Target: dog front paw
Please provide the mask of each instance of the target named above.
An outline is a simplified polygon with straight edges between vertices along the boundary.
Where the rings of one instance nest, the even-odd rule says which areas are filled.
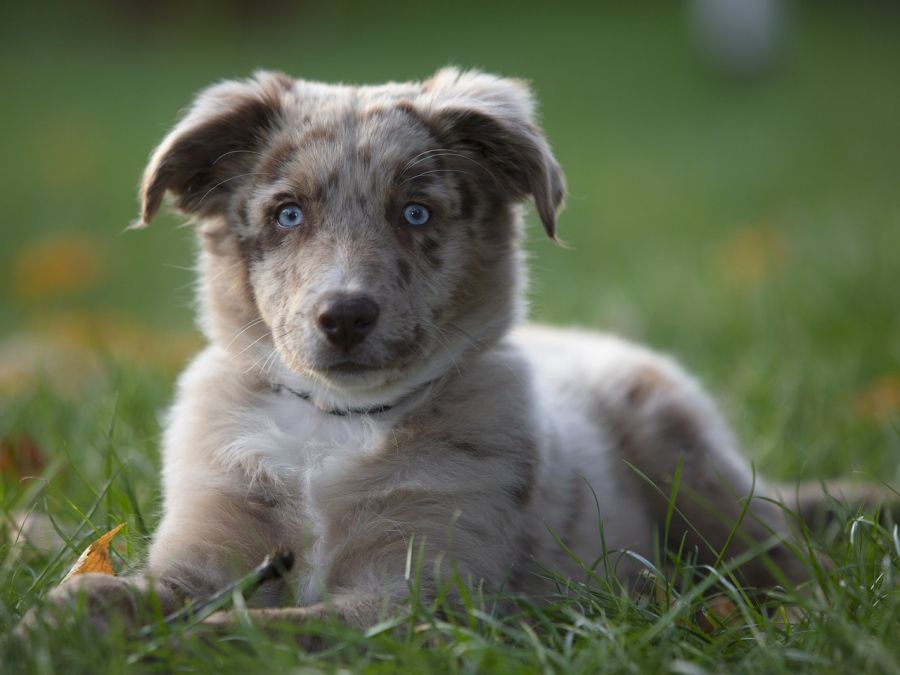
[[[17,629],[20,634],[44,627],[71,625],[80,620],[87,620],[95,632],[106,633],[115,627],[128,632],[158,614],[167,615],[177,606],[177,600],[173,591],[167,587],[143,577],[118,577],[104,574],[86,573],[72,578],[50,592],[42,605],[29,611],[21,621]]]

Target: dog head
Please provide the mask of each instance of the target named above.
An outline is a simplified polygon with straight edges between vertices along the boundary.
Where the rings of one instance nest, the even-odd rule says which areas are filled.
[[[552,239],[564,189],[563,176],[540,130],[534,124],[534,105],[526,84],[485,74],[444,69],[425,82],[353,87],[295,80],[279,73],[261,72],[248,81],[223,82],[201,92],[184,118],[154,151],[143,178],[141,226],[150,223],[168,192],[177,208],[199,222],[201,235],[201,299],[203,327],[211,340],[236,353],[251,354],[258,368],[274,381],[288,380],[330,406],[386,403],[451,368],[469,350],[494,343],[523,311],[524,281],[520,248],[520,202],[531,195],[544,228]]]

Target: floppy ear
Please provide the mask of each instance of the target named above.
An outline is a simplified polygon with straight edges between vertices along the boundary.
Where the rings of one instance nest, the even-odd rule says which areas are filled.
[[[544,135],[535,123],[534,104],[530,89],[523,81],[497,77],[477,72],[461,73],[454,69],[445,69],[438,72],[426,85],[426,90],[433,98],[433,125],[442,140],[452,147],[463,149],[478,156],[480,162],[486,164],[493,176],[512,197],[519,199],[532,196],[540,219],[548,236],[555,240],[556,218],[565,193],[565,179]]]
[[[224,82],[211,86],[200,93],[185,116],[154,151],[145,170],[140,191],[141,215],[136,227],[146,227],[156,214],[167,191],[174,195],[176,207],[186,214],[203,217],[222,212],[228,197],[244,177],[257,163],[259,150],[279,124],[285,95],[295,81],[280,73],[260,71],[250,80]]]

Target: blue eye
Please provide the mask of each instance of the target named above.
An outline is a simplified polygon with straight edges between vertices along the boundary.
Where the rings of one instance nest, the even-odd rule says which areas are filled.
[[[303,213],[298,205],[292,203],[281,207],[277,215],[277,223],[279,227],[286,229],[291,229],[300,225],[304,221]]]
[[[428,208],[423,205],[416,203],[410,203],[405,206],[403,210],[403,217],[408,224],[416,227],[425,225],[430,220],[431,214]]]

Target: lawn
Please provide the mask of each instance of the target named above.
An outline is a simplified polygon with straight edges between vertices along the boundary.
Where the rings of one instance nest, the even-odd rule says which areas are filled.
[[[896,529],[845,513],[828,531],[812,533],[809,545],[833,558],[832,570],[810,560],[816,581],[801,592],[751,599],[730,581],[727,568],[669,589],[661,576],[627,592],[600,578],[593,587],[569,587],[548,607],[522,602],[515,616],[497,616],[490,598],[473,598],[467,612],[413,603],[397,619],[398,628],[367,636],[331,624],[316,627],[334,638],[325,653],[311,656],[244,626],[228,641],[203,640],[194,627],[135,641],[114,634],[101,639],[80,626],[20,641],[9,634],[21,616],[55,586],[87,543],[122,521],[113,562],[120,573],[138,565],[158,516],[159,418],[171,397],[173,379],[202,341],[192,327],[192,232],[169,214],[143,232],[123,232],[137,213],[135,189],[147,155],[199,87],[264,66],[315,79],[366,82],[423,77],[447,62],[530,79],[540,99],[543,124],[568,177],[570,194],[558,228],[568,247],[552,246],[531,218],[532,318],[618,332],[677,356],[714,391],[760,473],[781,480],[845,477],[900,483],[900,12],[886,2],[794,3],[782,56],[771,69],[751,77],[723,74],[696,53],[678,3],[523,4],[458,2],[451,5],[288,3],[271,0],[250,11],[241,2],[203,3],[177,14],[171,4],[48,3],[11,10],[0,31],[2,150],[0,180],[0,519],[30,512],[48,515],[65,544],[46,549],[15,543],[13,528],[0,539],[0,671],[46,673],[153,671],[281,672],[289,669],[410,672],[900,672],[900,540]],[[740,615],[729,623],[700,618],[704,592],[725,594]]]

